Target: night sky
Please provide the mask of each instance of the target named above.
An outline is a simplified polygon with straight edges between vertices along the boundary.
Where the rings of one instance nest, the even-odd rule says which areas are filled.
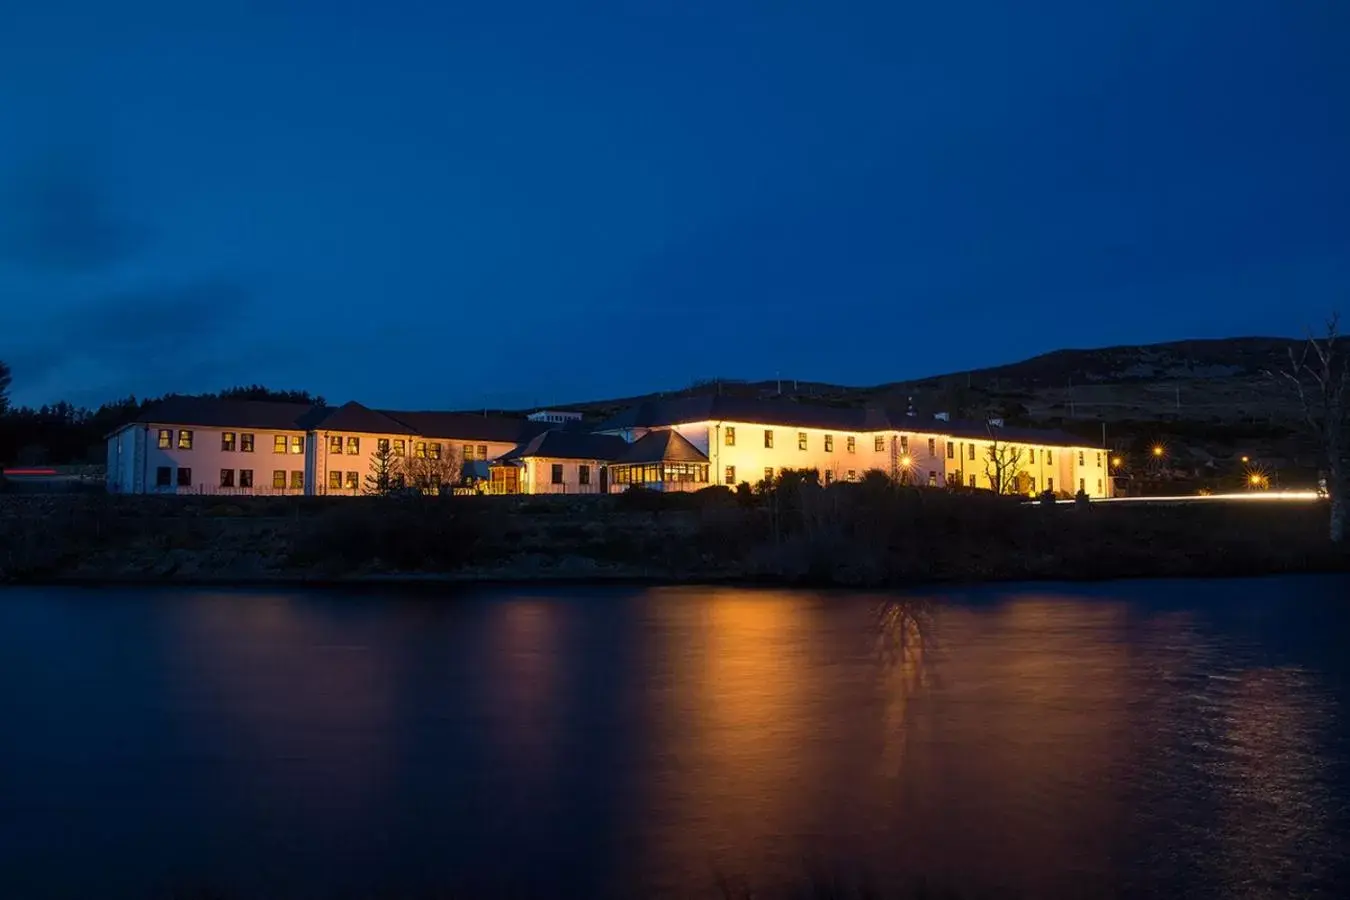
[[[581,2],[182,2],[11,0],[0,10],[0,357],[13,365],[17,403],[78,402],[259,382],[383,405],[432,408],[548,404],[685,386],[692,378],[785,376],[862,385],[1004,362],[1063,347],[1247,334],[1296,334],[1350,299],[1350,9],[1346,0],[1066,0],[1062,2]]]

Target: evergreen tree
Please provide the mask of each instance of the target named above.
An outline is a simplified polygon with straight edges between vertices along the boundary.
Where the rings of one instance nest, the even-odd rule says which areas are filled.
[[[371,472],[366,476],[364,493],[373,496],[388,496],[402,487],[402,459],[395,454],[389,440],[382,439],[377,442],[377,448],[371,455]]]

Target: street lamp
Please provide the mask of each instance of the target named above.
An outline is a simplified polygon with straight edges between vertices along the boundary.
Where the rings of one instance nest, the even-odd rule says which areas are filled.
[[[1165,450],[1162,445],[1155,445],[1152,449],[1152,454],[1155,459],[1160,459],[1164,456]]]

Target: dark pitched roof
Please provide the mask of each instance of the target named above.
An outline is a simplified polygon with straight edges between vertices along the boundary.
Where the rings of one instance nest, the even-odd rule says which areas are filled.
[[[336,408],[315,408],[314,412],[305,418],[307,427],[329,431],[346,431],[373,434],[405,434],[409,435],[417,433],[404,423],[354,401],[351,401]]]
[[[629,446],[627,451],[615,461],[622,464],[629,464],[663,462],[708,462],[708,457],[679,433],[672,430],[661,430],[650,432]]]
[[[481,416],[472,414],[429,411],[403,411],[381,410],[382,414],[403,423],[413,431],[423,436],[482,441],[518,443],[526,442],[535,436],[550,429],[550,423],[532,422],[525,419],[500,416]]]
[[[244,429],[304,431],[308,428],[303,422],[315,407],[307,404],[261,401],[250,401],[188,396],[167,397],[145,410],[133,421],[146,424],[175,424]]]
[[[617,459],[626,452],[628,445],[620,436],[550,430],[533,438],[500,458],[505,461],[533,457],[611,461]]]
[[[723,421],[817,429],[862,432],[896,430],[969,437],[988,437],[990,426],[980,421],[946,421],[927,416],[910,416],[904,411],[875,408],[843,408],[803,404],[791,401],[707,395],[669,400],[649,401],[627,409],[599,425],[597,431],[608,432],[636,428],[664,427],[692,422]],[[1087,446],[1089,442],[1057,430],[1001,427],[994,431],[1005,440],[1061,446]]]

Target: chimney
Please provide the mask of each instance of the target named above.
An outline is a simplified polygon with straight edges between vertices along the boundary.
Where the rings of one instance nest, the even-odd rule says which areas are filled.
[[[934,414],[934,419],[940,421],[946,422],[950,420],[950,414],[944,411],[942,412],[938,412]]]

